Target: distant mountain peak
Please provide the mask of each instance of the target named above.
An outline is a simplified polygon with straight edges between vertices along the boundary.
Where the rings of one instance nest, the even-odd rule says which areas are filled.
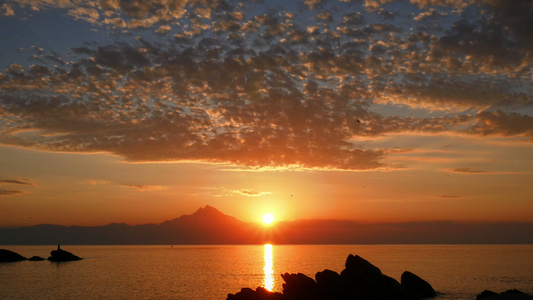
[[[210,217],[208,218],[216,217],[227,216],[215,208],[209,205],[204,206],[206,207],[200,208],[194,213],[190,216],[199,217]]]

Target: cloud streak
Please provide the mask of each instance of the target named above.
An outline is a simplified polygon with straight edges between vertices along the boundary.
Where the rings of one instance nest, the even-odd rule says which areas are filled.
[[[20,190],[12,189],[1,189],[0,187],[0,196],[16,196],[21,195],[26,193],[28,192]]]
[[[32,180],[26,179],[1,179],[0,181],[0,185],[7,184],[24,185],[35,186],[35,185]]]
[[[249,197],[262,197],[260,196],[271,194],[271,192],[256,192],[252,190],[248,189],[239,189],[241,190],[236,190],[232,191],[233,193]]]
[[[164,188],[163,186],[153,185],[121,185],[119,186],[125,187],[136,190],[144,192],[145,191],[151,191],[160,190]]]
[[[29,186],[36,186],[32,180],[28,179],[0,179],[0,196],[16,196],[28,193],[27,191],[16,189],[7,189],[1,187],[4,185],[8,185]]]

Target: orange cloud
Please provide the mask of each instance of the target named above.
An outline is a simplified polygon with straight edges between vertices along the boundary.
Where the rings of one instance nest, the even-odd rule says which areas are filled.
[[[271,192],[256,192],[249,189],[239,189],[241,190],[237,190],[231,191],[234,193],[249,197],[259,197],[265,195],[271,194]]]
[[[121,186],[133,189],[140,191],[151,191],[160,190],[164,188],[163,186],[153,185],[121,185]]]

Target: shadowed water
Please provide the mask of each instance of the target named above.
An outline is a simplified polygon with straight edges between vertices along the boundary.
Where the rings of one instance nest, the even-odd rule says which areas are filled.
[[[228,293],[235,293],[243,287],[255,288],[261,286],[274,291],[282,291],[281,273],[303,273],[312,277],[317,272],[327,268],[340,273],[349,253],[358,254],[380,268],[383,273],[399,280],[402,272],[408,270],[427,280],[440,295],[436,299],[474,299],[476,295],[485,289],[500,291],[516,288],[529,293],[533,293],[533,245],[298,245],[214,246],[65,246],[64,249],[84,258],[80,261],[56,264],[48,261],[34,262],[26,261],[14,263],[0,264],[0,299],[225,299]],[[1,246],[27,257],[35,255],[46,257],[56,246]]]

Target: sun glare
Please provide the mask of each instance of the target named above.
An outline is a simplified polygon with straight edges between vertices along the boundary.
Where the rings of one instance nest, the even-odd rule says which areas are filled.
[[[271,224],[274,220],[275,219],[273,214],[269,213],[265,213],[262,218],[263,223],[266,224]]]

